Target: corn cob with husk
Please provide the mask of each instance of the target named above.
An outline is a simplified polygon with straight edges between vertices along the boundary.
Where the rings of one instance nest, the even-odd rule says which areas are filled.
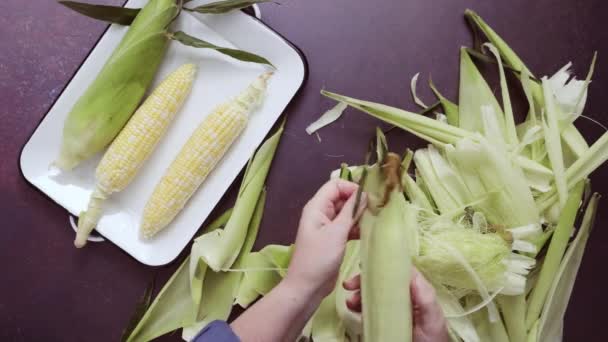
[[[412,257],[415,253],[414,248],[417,212],[404,198],[401,188],[401,169],[399,156],[393,153],[389,153],[380,160],[382,166],[368,172],[367,177],[381,178],[379,188],[367,187],[369,194],[368,207],[361,220],[361,281],[363,313],[363,333],[365,341],[412,341],[412,323],[409,287],[403,284],[409,284]],[[376,192],[377,196],[372,195]]]
[[[240,94],[235,98],[219,106],[201,122],[192,134],[155,188],[144,209],[140,231],[143,238],[150,238],[169,224],[182,209],[190,198],[223,156],[247,125],[249,114],[260,105],[264,97],[267,82],[272,73],[265,73],[259,77]]]
[[[138,109],[105,153],[96,170],[96,185],[89,202],[87,211],[81,213],[75,243],[76,247],[84,247],[90,233],[96,226],[102,213],[102,206],[106,199],[113,193],[123,191],[134,178],[141,167],[149,157],[164,134],[189,93],[196,73],[196,66],[192,64],[185,64],[167,77],[151,94]]]
[[[78,100],[68,115],[64,125],[63,136],[60,153],[53,165],[63,170],[70,170],[106,147],[117,135],[136,109],[154,77],[166,50],[168,41],[165,30],[179,12],[175,0],[150,0],[139,13],[121,42],[95,79]]]

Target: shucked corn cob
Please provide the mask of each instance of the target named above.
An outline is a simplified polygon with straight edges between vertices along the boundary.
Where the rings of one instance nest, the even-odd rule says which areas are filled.
[[[192,64],[185,64],[167,77],[152,93],[135,113],[104,155],[96,170],[96,187],[90,199],[87,211],[81,213],[75,243],[76,247],[82,247],[86,244],[87,238],[97,224],[102,213],[102,205],[111,193],[122,191],[134,178],[139,169],[148,158],[174,118],[190,91],[196,72],[196,66]]]
[[[53,165],[63,170],[70,170],[106,147],[118,134],[135,110],[152,81],[166,49],[168,41],[165,30],[178,13],[178,8],[174,0],[150,0],[137,16],[121,42],[92,83],[75,104],[65,122],[60,153]]]
[[[248,121],[248,115],[262,102],[270,73],[265,73],[256,79],[253,83],[234,99],[217,107],[212,113],[205,118],[192,134],[155,188],[144,209],[140,231],[143,238],[149,238],[168,225],[182,209],[187,202],[246,126]]]

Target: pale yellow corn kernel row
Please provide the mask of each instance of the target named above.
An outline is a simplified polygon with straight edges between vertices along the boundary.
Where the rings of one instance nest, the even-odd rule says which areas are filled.
[[[272,75],[268,73],[259,77],[235,99],[219,106],[209,115],[202,122],[192,134],[155,188],[144,209],[140,230],[142,237],[149,238],[167,226],[182,209],[247,125],[249,113],[255,109],[263,99],[268,78]]]
[[[103,203],[111,193],[122,191],[135,177],[138,171],[151,154],[164,134],[190,92],[195,76],[197,67],[193,64],[185,64],[169,75],[151,94],[137,110],[105,153],[96,170],[96,187],[90,198],[87,211],[81,213],[75,243],[76,247],[82,247],[86,244],[86,240],[99,221],[103,210]]]

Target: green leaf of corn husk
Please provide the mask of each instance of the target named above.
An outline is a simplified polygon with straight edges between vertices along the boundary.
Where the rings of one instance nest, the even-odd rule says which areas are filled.
[[[186,340],[190,340],[203,328],[209,323],[215,320],[227,320],[231,312],[235,296],[238,290],[243,275],[240,271],[244,263],[245,256],[250,253],[257,236],[262,218],[266,200],[266,191],[263,189],[256,204],[255,209],[247,228],[247,233],[245,241],[234,264],[236,271],[221,272],[215,272],[210,270],[205,274],[200,304],[197,309],[196,322],[189,326],[185,326],[182,333],[182,337]]]
[[[527,330],[525,324],[525,314],[527,306],[526,305],[525,294],[522,294],[514,296],[509,296],[501,295],[497,297],[497,300],[500,310],[503,314],[505,328],[509,337],[510,341],[525,341],[527,336]]]
[[[353,293],[346,290],[342,285],[345,280],[349,279],[359,273],[361,240],[353,240],[348,242],[345,250],[345,254],[340,268],[339,275],[335,290],[335,304],[337,314],[341,321],[349,341],[357,341],[362,333],[362,324],[361,315],[350,310],[346,305],[347,298]]]
[[[84,3],[72,1],[59,1],[59,3],[81,14],[91,18],[108,22],[121,25],[131,25],[131,24],[142,9],[136,8],[127,8],[118,6],[102,5]]]
[[[397,108],[373,102],[361,100],[346,96],[322,90],[321,94],[340,102],[345,102],[350,106],[366,113],[388,123],[398,127],[439,147],[444,147],[449,144],[453,145],[465,138],[475,141],[481,140],[479,134],[475,133],[414,113]],[[531,177],[539,177],[543,180],[552,178],[552,173],[548,169],[538,162],[521,155],[514,155],[514,162],[521,167],[525,174]],[[530,180],[530,182],[538,182],[535,180]]]
[[[272,63],[265,58],[250,52],[246,51],[218,46],[187,34],[181,31],[178,31],[173,33],[169,34],[169,38],[177,41],[185,45],[197,48],[211,49],[240,61],[264,64],[274,67]]]
[[[189,287],[188,266],[190,257],[188,256],[161,290],[157,296],[127,340],[131,342],[141,341],[142,342],[149,341],[159,336],[177,329],[183,326],[187,326],[194,323],[195,309],[190,296],[188,295]]]
[[[137,16],[120,43],[97,76],[78,100],[68,115],[64,124],[60,154],[53,164],[63,170],[69,170],[106,147],[120,131],[136,109],[154,77],[166,50],[168,41],[165,30],[175,17],[179,9],[173,0],[150,0]],[[142,65],[142,59],[147,60]]]
[[[203,5],[192,8],[184,8],[185,10],[194,12],[212,14],[218,14],[225,13],[229,12],[233,10],[241,9],[260,3],[271,2],[274,0],[226,0],[222,1],[213,2]]]
[[[489,86],[472,61],[465,48],[461,48],[460,57],[460,75],[459,98],[459,127],[474,132],[484,132],[484,128],[482,124],[484,122],[482,110],[483,106],[491,106],[500,132],[504,138],[505,128],[504,115],[500,107]]]
[[[224,230],[218,230],[212,231],[196,239],[194,248],[200,249],[200,253],[197,253],[212,270],[219,271],[229,269],[237,258],[246,238],[247,228],[254,212],[255,206],[260,195],[283,130],[283,125],[281,128],[262,145],[256,153],[247,170],[243,180],[237,201],[234,208],[233,213]]]
[[[499,53],[497,49],[490,43],[486,43],[485,45],[495,57],[497,61],[498,65],[500,80],[501,92],[504,112],[505,118],[505,130],[506,140],[508,144],[515,145],[518,143],[518,139],[516,129],[515,121],[508,88],[505,74],[502,61]]]
[[[344,102],[353,107],[391,124],[403,129],[433,144],[441,146],[447,144],[452,144],[461,139],[472,135],[472,133],[457,127],[448,125],[415,113],[410,112],[397,108],[377,103],[361,100],[322,90],[321,94],[340,102]]]
[[[182,263],[173,275],[163,287],[138,323],[126,341],[147,341],[184,326],[192,325],[195,321],[196,309],[191,298],[190,291],[190,282],[189,275],[190,255]],[[212,228],[224,226],[230,216],[231,209],[211,223],[208,227]]]
[[[595,221],[600,196],[596,193],[592,197],[588,204],[579,230],[575,238],[569,246],[564,256],[554,281],[548,294],[546,302],[541,313],[538,329],[537,341],[556,341],[561,340],[564,319],[566,310],[583,256],[587,242]]]
[[[569,239],[573,230],[573,226],[583,193],[584,186],[584,182],[579,182],[570,194],[562,211],[556,228],[551,238],[550,244],[542,266],[538,280],[530,295],[526,317],[526,326],[529,330],[539,318],[542,308],[545,304],[548,293],[555,278]]]
[[[336,309],[336,291],[335,289],[326,297],[325,297],[312,317],[312,321],[311,334],[313,341],[329,342],[336,341],[344,341],[345,329]],[[341,286],[339,282],[336,286]]]
[[[608,160],[608,132],[606,132],[588,149],[566,170],[565,175],[568,189],[571,190],[574,186],[574,185],[588,177],[591,173],[601,165]],[[556,188],[552,188],[549,192],[545,193],[536,200],[539,210],[542,211],[546,210],[552,206],[558,199]]]
[[[190,292],[194,303],[197,308],[200,303],[205,276],[208,267],[201,258],[200,249],[196,247],[196,238],[191,250],[189,267],[190,287]],[[208,226],[203,232],[203,234],[222,228],[225,226],[232,214],[233,207],[225,212],[217,219]]]
[[[429,84],[431,89],[440,102],[444,110],[447,120],[448,124],[455,126],[458,126],[459,122],[459,110],[458,105],[449,100],[442,95],[437,89],[431,80],[429,80]]]
[[[258,252],[249,253],[244,259],[243,264],[243,276],[234,302],[244,308],[248,307],[251,303],[259,297],[265,295],[281,281],[285,275],[285,271],[288,267],[293,249],[293,245],[289,246],[273,245],[268,245]]]
[[[126,341],[138,324],[150,306],[152,298],[152,293],[154,289],[154,281],[152,281],[145,290],[139,303],[137,304],[133,314],[121,336],[120,341]]]
[[[465,16],[471,20],[486,36],[491,43],[497,48],[507,65],[519,72],[524,72],[532,76],[531,72],[517,55],[507,44],[478,14],[468,8],[465,12]],[[567,150],[571,152],[576,158],[582,154],[588,147],[584,138],[572,123],[567,122],[562,129],[562,135],[563,143]],[[530,86],[532,98],[539,108],[543,106],[544,102],[543,97],[543,92],[539,83],[532,82]]]

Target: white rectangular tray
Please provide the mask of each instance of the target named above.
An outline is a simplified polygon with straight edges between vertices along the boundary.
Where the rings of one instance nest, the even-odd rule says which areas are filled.
[[[305,61],[296,48],[258,20],[236,10],[231,14],[210,16],[182,12],[173,28],[222,46],[235,47],[264,56],[277,67],[269,83],[266,98],[261,108],[253,114],[247,128],[192,198],[184,209],[168,227],[151,240],[142,240],[137,231],[145,203],[164,171],[199,122],[217,105],[229,99],[243,89],[265,69],[259,65],[234,61],[214,51],[186,47],[177,42],[172,42],[156,77],[155,84],[179,66],[188,62],[197,63],[199,70],[192,92],[181,111],[156,150],[135,179],[123,192],[115,194],[106,203],[106,208],[97,228],[98,232],[144,264],[155,266],[169,263],[182,251],[233,181],[304,82],[306,71]],[[48,167],[58,154],[61,140],[64,120],[75,102],[95,77],[126,31],[126,27],[112,25],[103,36],[34,132],[22,151],[20,163],[23,175],[29,182],[71,213],[77,215],[85,209],[94,186],[94,171],[101,154],[70,172],[54,176]],[[146,0],[132,0],[127,2],[127,7],[141,7]],[[70,228],[66,214],[66,230]]]

